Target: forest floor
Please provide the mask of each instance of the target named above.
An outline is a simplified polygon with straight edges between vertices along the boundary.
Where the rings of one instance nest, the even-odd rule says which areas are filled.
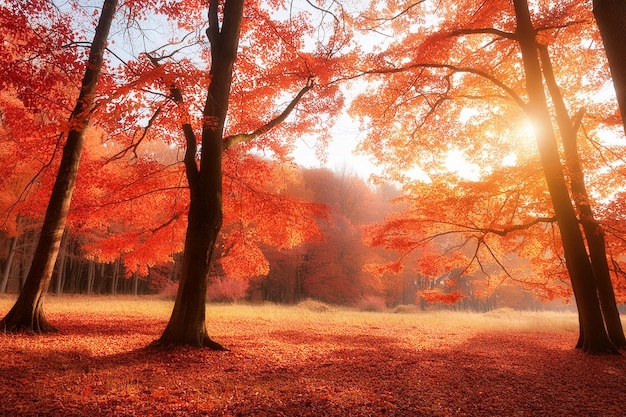
[[[45,336],[0,334],[0,416],[441,416],[623,416],[626,409],[626,360],[625,356],[586,355],[573,348],[577,337],[576,316],[570,313],[539,313],[502,311],[480,314],[447,312],[405,313],[361,312],[345,309],[316,312],[302,306],[250,305],[208,305],[208,323],[210,337],[230,348],[230,353],[187,348],[159,351],[144,349],[164,330],[173,302],[151,298],[75,297],[47,298],[46,315],[62,332]],[[0,297],[0,315],[6,314],[13,302],[13,297]]]

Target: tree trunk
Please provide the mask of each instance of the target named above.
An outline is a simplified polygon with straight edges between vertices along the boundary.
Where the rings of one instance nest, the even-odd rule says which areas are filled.
[[[237,55],[240,27],[243,14],[243,0],[226,0],[220,17],[218,0],[211,0],[209,6],[209,24],[207,35],[211,45],[211,65],[209,77],[211,81],[203,113],[204,119],[210,121],[202,127],[202,142],[200,168],[196,162],[196,137],[190,124],[182,125],[186,140],[185,168],[190,190],[190,202],[181,277],[173,311],[163,335],[153,344],[158,345],[189,345],[220,350],[226,349],[209,338],[205,322],[207,276],[213,256],[215,244],[222,224],[222,160],[223,134],[231,87],[233,66]],[[182,95],[176,86],[172,86],[171,91],[176,101],[182,103]]]
[[[591,204],[591,200],[586,188],[584,172],[577,148],[577,129],[578,122],[572,120],[569,115],[555,78],[550,58],[546,46],[540,46],[540,53],[544,76],[554,104],[557,123],[561,134],[571,192],[579,214],[579,219],[583,229],[588,249],[601,308],[609,337],[615,346],[620,349],[626,348],[626,341],[612,284],[606,251],[606,245],[604,231],[596,219]],[[583,113],[579,113],[576,118],[581,118]]]
[[[87,278],[86,289],[86,293],[87,295],[91,295],[93,291],[93,286],[95,279],[96,272],[96,268],[97,266],[95,261],[91,260],[87,260],[88,264]]]
[[[135,272],[133,275],[132,295],[135,296],[139,295],[138,294],[139,272]]]
[[[626,133],[626,1],[622,0],[593,0],[593,13],[600,31],[608,61],[619,106],[625,133]]]
[[[8,250],[8,255],[3,267],[2,274],[0,278],[0,294],[5,293],[6,291],[12,263],[16,251],[18,236],[13,236],[15,237],[10,238]]]
[[[56,264],[57,272],[56,276],[55,295],[59,296],[62,295],[65,278],[66,263],[68,247],[68,243],[69,239],[67,231],[65,231],[62,238],[58,258]]]
[[[579,311],[579,318],[582,329],[582,343],[580,347],[586,352],[597,353],[617,353],[617,349],[610,341],[605,329],[602,314],[597,296],[592,267],[565,180],[545,94],[535,35],[526,0],[514,0],[517,23],[516,32],[521,51],[526,77],[526,84],[529,101],[527,111],[535,126],[537,142],[541,160],[554,210],[560,230],[567,267]]]
[[[61,162],[49,202],[33,261],[28,276],[16,303],[0,323],[0,328],[11,332],[23,329],[39,333],[54,331],[54,327],[47,322],[43,310],[43,301],[49,286],[60,245],[75,183],[86,130],[88,125],[95,91],[103,61],[103,56],[109,31],[117,4],[117,0],[105,0],[102,11],[90,50],[89,57],[77,103],[69,119],[70,130],[63,151]]]
[[[115,264],[113,267],[113,274],[111,277],[111,289],[110,294],[114,296],[117,292],[117,281],[119,280],[121,265],[122,267],[122,258],[118,258],[115,260]]]

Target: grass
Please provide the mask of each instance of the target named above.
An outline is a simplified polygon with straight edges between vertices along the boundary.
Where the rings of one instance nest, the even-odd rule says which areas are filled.
[[[517,311],[510,309],[500,309],[484,313],[441,310],[430,310],[426,311],[412,310],[398,315],[394,310],[378,311],[364,311],[346,307],[331,306],[315,301],[307,300],[295,306],[289,306],[269,303],[255,304],[242,303],[228,304],[207,304],[207,320],[213,324],[222,321],[260,320],[290,324],[296,324],[306,322],[329,326],[350,324],[361,325],[397,325],[418,324],[426,328],[436,328],[442,330],[466,329],[474,331],[532,331],[541,332],[578,331],[577,315],[571,312],[551,311]],[[63,297],[47,296],[45,303],[45,312],[51,314],[77,314],[88,311],[94,314],[104,314],[118,317],[139,315],[167,320],[172,310],[174,301],[165,300],[155,296],[135,297],[129,296],[98,296],[68,295]],[[15,296],[3,294],[0,298],[0,315],[8,312],[15,300]]]

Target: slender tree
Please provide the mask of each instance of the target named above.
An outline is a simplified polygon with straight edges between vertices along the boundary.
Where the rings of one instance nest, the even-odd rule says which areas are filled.
[[[117,6],[117,0],[105,0],[89,53],[88,60],[77,102],[68,122],[69,128],[60,164],[31,266],[26,281],[14,306],[0,322],[0,327],[5,331],[15,331],[24,329],[39,333],[50,332],[56,330],[45,318],[43,307],[44,298],[50,284],[75,184],[85,135],[93,105],[95,91],[99,78],[109,32]]]

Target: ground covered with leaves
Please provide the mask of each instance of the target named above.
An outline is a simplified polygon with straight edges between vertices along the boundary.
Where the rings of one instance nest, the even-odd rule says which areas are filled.
[[[300,307],[230,305],[208,307],[209,331],[213,338],[231,349],[230,353],[187,348],[159,351],[144,349],[164,329],[172,302],[151,299],[51,298],[47,308],[49,319],[61,329],[61,333],[45,336],[0,334],[0,415],[37,416],[376,416],[623,416],[626,402],[626,359],[622,356],[589,356],[574,349],[577,325],[573,314],[496,312],[486,314],[361,312],[337,309],[322,312]],[[4,297],[0,301],[0,314],[5,315],[13,300]]]

